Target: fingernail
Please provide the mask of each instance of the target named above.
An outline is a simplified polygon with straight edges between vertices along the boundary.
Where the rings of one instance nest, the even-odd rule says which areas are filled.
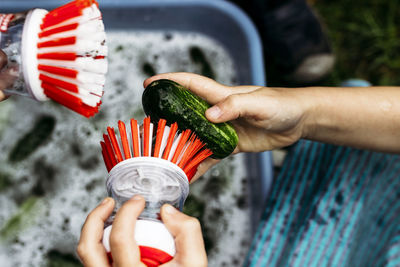
[[[142,199],[143,198],[139,195],[135,195],[132,199],[135,201],[138,201]]]
[[[209,117],[213,119],[215,119],[219,118],[222,114],[222,113],[221,109],[217,106],[214,106],[210,108],[207,111],[207,117]]]
[[[104,199],[101,203],[101,205],[103,205],[109,203],[111,200],[112,199],[108,197]]]
[[[164,207],[166,213],[171,215],[177,212],[176,208],[171,205],[167,204],[166,203],[165,209]]]

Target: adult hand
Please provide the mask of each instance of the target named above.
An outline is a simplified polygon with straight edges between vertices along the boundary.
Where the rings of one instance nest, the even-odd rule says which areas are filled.
[[[167,79],[174,80],[205,100],[213,106],[206,111],[206,117],[212,122],[217,123],[231,121],[236,129],[239,139],[238,145],[234,153],[243,152],[259,152],[287,146],[295,142],[305,134],[302,123],[306,115],[303,103],[297,99],[295,95],[291,94],[291,90],[286,90],[278,88],[271,88],[255,86],[227,86],[220,84],[213,80],[196,74],[186,73],[167,73],[154,76],[144,81],[144,87],[147,87],[152,81],[160,79]],[[192,181],[199,177],[213,165],[219,161],[212,159],[208,159],[200,165],[196,174]]]
[[[176,250],[177,252],[174,258],[169,262],[163,265],[165,267],[180,266],[184,267],[189,266],[207,266],[207,260],[202,237],[200,225],[197,220],[181,213],[171,206],[166,204],[161,208],[161,216],[162,220],[175,239]],[[136,196],[126,202],[118,211],[114,220],[112,230],[110,236],[110,244],[113,261],[113,266],[145,266],[140,260],[140,253],[139,248],[134,239],[134,233],[135,223],[138,217],[143,210],[145,205],[144,199],[140,196]],[[102,242],[104,223],[111,213],[114,206],[114,199],[107,198],[89,214],[83,227],[80,240],[77,248],[77,252],[84,266],[109,267],[111,266],[108,260],[105,249]]]
[[[163,222],[174,238],[176,247],[176,254],[172,260],[162,265],[162,267],[176,267],[180,266],[185,267],[207,267],[207,256],[205,250],[200,224],[197,219],[186,215],[180,212],[171,205],[165,204],[161,210],[161,217]]]
[[[5,76],[4,78],[1,72],[1,71],[7,64],[8,58],[7,60],[7,56],[0,48],[0,101],[4,100],[6,97],[2,90],[6,89],[8,85],[8,82]]]

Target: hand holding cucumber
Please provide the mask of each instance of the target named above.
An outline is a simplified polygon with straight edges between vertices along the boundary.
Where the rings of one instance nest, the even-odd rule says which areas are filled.
[[[233,153],[244,152],[259,152],[289,145],[298,140],[302,135],[301,122],[303,115],[300,103],[296,103],[296,99],[282,93],[277,89],[273,89],[255,86],[240,86],[232,87],[223,85],[205,77],[199,75],[187,73],[168,73],[154,76],[148,79],[144,83],[145,89],[154,81],[162,79],[168,79],[177,82],[205,100],[213,106],[204,112],[207,119],[214,123],[219,123],[231,121],[239,137],[239,141],[237,146]],[[192,181],[196,179],[219,160],[209,159],[199,166],[197,174]]]
[[[225,86],[205,77],[199,75],[187,73],[167,73],[151,77],[144,82],[145,87],[155,80],[164,79],[170,79],[187,88],[213,106],[205,110],[205,118],[214,123],[218,123],[231,121],[238,135],[238,144],[233,153],[244,152],[258,152],[287,146],[302,138],[334,144],[391,153],[400,153],[400,125],[399,121],[400,113],[400,92],[399,87],[390,86],[368,87],[315,87],[293,88],[273,88],[254,86]],[[218,161],[211,159],[206,159],[199,167],[193,181],[205,172]]]

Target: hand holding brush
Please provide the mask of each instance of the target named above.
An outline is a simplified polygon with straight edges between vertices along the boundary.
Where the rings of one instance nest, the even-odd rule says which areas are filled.
[[[207,266],[207,256],[205,250],[199,221],[195,218],[186,215],[180,212],[172,206],[165,204],[161,209],[161,219],[174,237],[177,249],[177,253],[173,259],[161,266],[203,267]],[[111,253],[114,260],[114,266],[145,266],[141,261],[139,251],[139,247],[133,238],[126,238],[134,235],[134,226],[138,220],[139,214],[144,210],[145,202],[142,197],[137,196],[127,201],[120,209],[116,215],[113,230],[111,233]],[[112,198],[106,198],[103,202],[96,207],[88,216],[85,223],[82,228],[80,240],[77,248],[77,252],[84,266],[95,266],[107,267],[111,266],[101,241],[103,234],[103,230],[106,219],[111,215],[115,202]]]

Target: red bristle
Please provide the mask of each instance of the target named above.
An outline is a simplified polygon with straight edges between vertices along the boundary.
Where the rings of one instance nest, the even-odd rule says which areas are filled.
[[[122,145],[124,153],[125,159],[127,159],[131,158],[130,152],[128,139],[127,136],[125,124],[121,121],[118,121],[118,126],[121,138]]]
[[[74,36],[70,37],[58,38],[57,39],[43,42],[39,42],[37,45],[38,48],[53,47],[59,46],[72,45],[76,43],[77,38]]]
[[[198,166],[200,165],[198,163],[198,165],[194,167],[189,171],[186,173],[186,175],[188,179],[189,183],[190,183],[195,174],[196,174]]]
[[[98,55],[99,56],[95,56],[94,59],[104,59],[105,57],[106,56],[102,56]]]
[[[139,157],[140,155],[139,151],[139,147],[138,132],[137,121],[133,119],[131,119],[131,123],[130,121],[131,127],[132,140],[133,146],[133,156],[135,157]]]
[[[50,27],[58,24],[64,21],[80,16],[82,13],[80,9],[75,7],[72,9],[68,10],[63,13],[64,12],[59,12],[55,13],[54,11],[50,12],[43,18],[43,22],[40,27],[43,30]]]
[[[77,27],[80,25],[77,23],[73,23],[71,24],[70,24],[58,27],[48,30],[43,31],[39,33],[39,38],[41,38],[49,36],[57,33],[69,31],[77,29]]]
[[[111,166],[110,167],[109,162],[107,162],[105,151],[102,150],[102,154],[103,160],[106,166],[107,171],[110,172],[111,168],[110,170]]]
[[[185,165],[185,163],[191,158],[187,157],[191,154],[191,152],[194,148],[193,144],[194,144],[193,140],[195,135],[193,133],[187,143],[185,151],[184,151],[182,156],[181,159],[177,165],[181,168]]]
[[[44,93],[54,100],[64,105],[69,103],[77,105],[81,105],[83,101],[79,98],[66,92],[52,84],[44,82],[41,83],[43,90],[44,88]]]
[[[192,131],[188,129],[183,132],[181,137],[179,141],[174,154],[171,160],[172,163],[176,163],[182,151],[185,146],[186,142],[190,136],[191,132]]]
[[[78,113],[86,117],[91,117],[97,113],[98,113],[99,109],[99,107],[101,104],[101,102],[97,104],[96,107],[94,107],[84,104],[84,103],[79,107],[75,110]]]
[[[42,82],[42,87],[46,96],[57,102],[62,105],[86,117],[90,117],[97,113],[101,102],[95,107],[88,106],[81,101],[81,99],[68,93],[57,87],[53,85],[48,83]]]
[[[51,11],[44,17],[43,22],[41,26],[41,30],[46,28],[60,23],[67,20],[81,15],[83,9],[92,5],[95,1],[86,0],[77,0],[57,8]]]
[[[61,52],[54,52],[52,53],[42,53],[37,55],[37,58],[40,59],[47,59],[60,60],[74,61],[77,57],[76,53],[72,52],[63,53]]]
[[[183,168],[188,161],[201,149],[203,145],[201,141],[197,138],[195,134],[193,134],[190,139],[188,147],[184,153],[181,160],[178,165],[179,167],[183,169]]]
[[[39,71],[40,70],[54,74],[55,74],[72,78],[76,78],[79,72],[77,70],[60,67],[45,65],[39,64],[38,67]]]
[[[191,152],[188,156],[189,160],[190,159],[195,156],[196,153],[205,146],[204,142],[203,144],[200,139],[196,137],[193,143],[193,148]]]
[[[155,157],[159,157],[161,146],[162,141],[166,124],[166,120],[164,119],[160,119],[158,123],[158,125],[156,135],[156,140],[155,142],[153,156]]]
[[[150,150],[149,146],[150,124],[150,117],[146,117],[143,122],[143,156],[148,157],[146,156],[150,156],[149,151]]]
[[[56,86],[61,88],[72,92],[77,93],[79,92],[78,86],[75,84],[60,80],[60,79],[53,78],[43,74],[39,74],[39,79],[46,83],[55,85]]]
[[[170,128],[169,136],[168,137],[166,146],[164,150],[163,156],[162,158],[166,160],[168,160],[169,154],[171,150],[172,146],[178,127],[177,123],[173,123]]]
[[[113,167],[111,161],[107,152],[107,148],[106,147],[105,142],[101,141],[100,143],[102,148],[102,151],[103,159],[105,163],[106,167],[108,171],[109,172],[112,168]]]
[[[112,146],[116,155],[117,161],[119,162],[123,161],[122,153],[121,153],[117,139],[115,133],[114,129],[110,127],[107,127],[107,131],[111,141]]]
[[[207,158],[212,155],[212,154],[211,150],[207,149],[205,149],[196,154],[196,155],[183,169],[183,170],[185,173],[189,172],[192,168],[200,163]]]
[[[176,164],[180,160],[177,166],[183,170],[187,176],[190,183],[196,172],[199,164],[212,155],[211,149],[204,149],[205,144],[190,130],[188,129],[182,132],[171,160],[170,161]],[[124,160],[113,128],[107,127],[108,135],[104,134],[104,142],[101,142],[102,152],[105,164],[109,171],[118,163]],[[125,159],[141,156],[139,152],[140,140],[138,133],[138,125],[136,120],[131,119],[131,127],[133,151],[133,155],[131,155],[125,125],[122,121],[118,121],[118,125]],[[151,127],[150,117],[146,117],[143,122],[143,156],[149,156],[150,147]],[[159,157],[166,123],[165,119],[160,119],[157,128],[156,140],[154,146],[154,157]],[[162,158],[168,161],[178,128],[177,123],[173,123],[170,128],[166,146]]]
[[[68,3],[58,7],[50,11],[47,15],[48,16],[56,16],[58,12],[65,11],[65,10],[70,8],[73,7],[77,6],[78,1],[74,0],[75,1],[72,1]]]
[[[103,138],[105,143],[106,149],[106,151],[110,160],[112,166],[115,166],[117,163],[117,159],[115,157],[115,153],[113,151],[112,145],[110,140],[108,136],[109,135],[103,134]]]

